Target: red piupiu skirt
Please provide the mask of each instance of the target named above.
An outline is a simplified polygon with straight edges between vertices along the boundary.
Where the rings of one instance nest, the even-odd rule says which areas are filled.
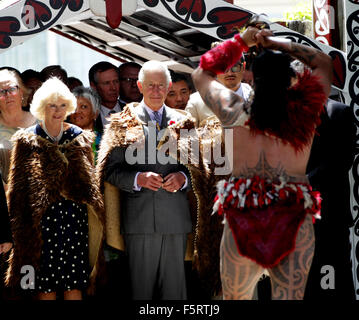
[[[218,191],[215,201],[214,211],[218,211],[219,215],[224,215],[232,232],[239,253],[266,268],[271,268],[278,264],[284,257],[294,250],[297,233],[307,213],[312,214],[315,218],[320,218],[320,207],[321,201],[319,192],[313,191],[310,185],[303,183],[281,182],[272,182],[256,176],[251,178],[231,178],[227,181],[223,180],[217,186]]]

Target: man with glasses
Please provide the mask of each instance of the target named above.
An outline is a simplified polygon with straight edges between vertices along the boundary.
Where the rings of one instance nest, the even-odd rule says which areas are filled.
[[[121,64],[118,68],[119,77],[120,85],[120,92],[119,103],[124,107],[127,103],[136,102],[140,102],[142,99],[142,95],[138,88],[137,84],[138,78],[138,74],[141,68],[140,64],[133,62],[126,62]]]
[[[246,63],[243,55],[240,60],[232,67],[228,69],[225,73],[217,75],[217,80],[227,88],[235,92],[245,100],[249,100],[248,99],[252,90],[250,85],[242,82],[243,75],[245,70]],[[214,113],[206,106],[198,92],[196,92],[191,95],[185,110],[191,113],[191,114],[196,120],[196,125],[199,126],[202,121],[214,115]],[[214,42],[211,47],[213,48],[219,44],[219,42]]]
[[[110,114],[119,112],[122,110],[121,106],[118,101],[119,94],[120,90],[120,84],[119,79],[118,70],[116,66],[108,62],[103,61],[93,65],[89,71],[89,79],[90,85],[99,95],[101,99],[100,113],[96,121],[95,127],[100,131],[102,131],[104,126],[109,123],[109,118]]]

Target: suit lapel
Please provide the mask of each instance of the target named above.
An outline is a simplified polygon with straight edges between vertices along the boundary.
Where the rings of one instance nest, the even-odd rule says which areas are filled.
[[[161,128],[167,128],[168,124],[171,119],[171,112],[170,108],[165,105],[163,110],[162,119]]]
[[[102,133],[104,128],[103,127],[101,116],[101,114],[99,114],[95,121],[95,127],[98,132]]]
[[[150,117],[145,108],[143,103],[140,103],[135,109],[136,112],[139,119],[147,125],[148,125],[148,121],[151,121]]]

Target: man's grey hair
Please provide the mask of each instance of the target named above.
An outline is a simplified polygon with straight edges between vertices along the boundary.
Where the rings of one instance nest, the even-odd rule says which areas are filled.
[[[148,72],[153,71],[161,71],[165,74],[166,78],[166,86],[168,87],[170,82],[172,81],[171,76],[166,64],[162,62],[155,60],[151,60],[146,62],[145,62],[139,72],[138,78],[141,83],[143,84],[145,78],[145,74]]]

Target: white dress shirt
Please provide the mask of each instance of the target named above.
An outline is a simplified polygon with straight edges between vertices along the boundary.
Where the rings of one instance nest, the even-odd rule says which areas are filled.
[[[100,109],[100,113],[103,126],[104,126],[109,123],[109,118],[110,114],[116,112],[120,112],[122,111],[118,101],[113,109],[110,109],[102,105],[101,105]]]

